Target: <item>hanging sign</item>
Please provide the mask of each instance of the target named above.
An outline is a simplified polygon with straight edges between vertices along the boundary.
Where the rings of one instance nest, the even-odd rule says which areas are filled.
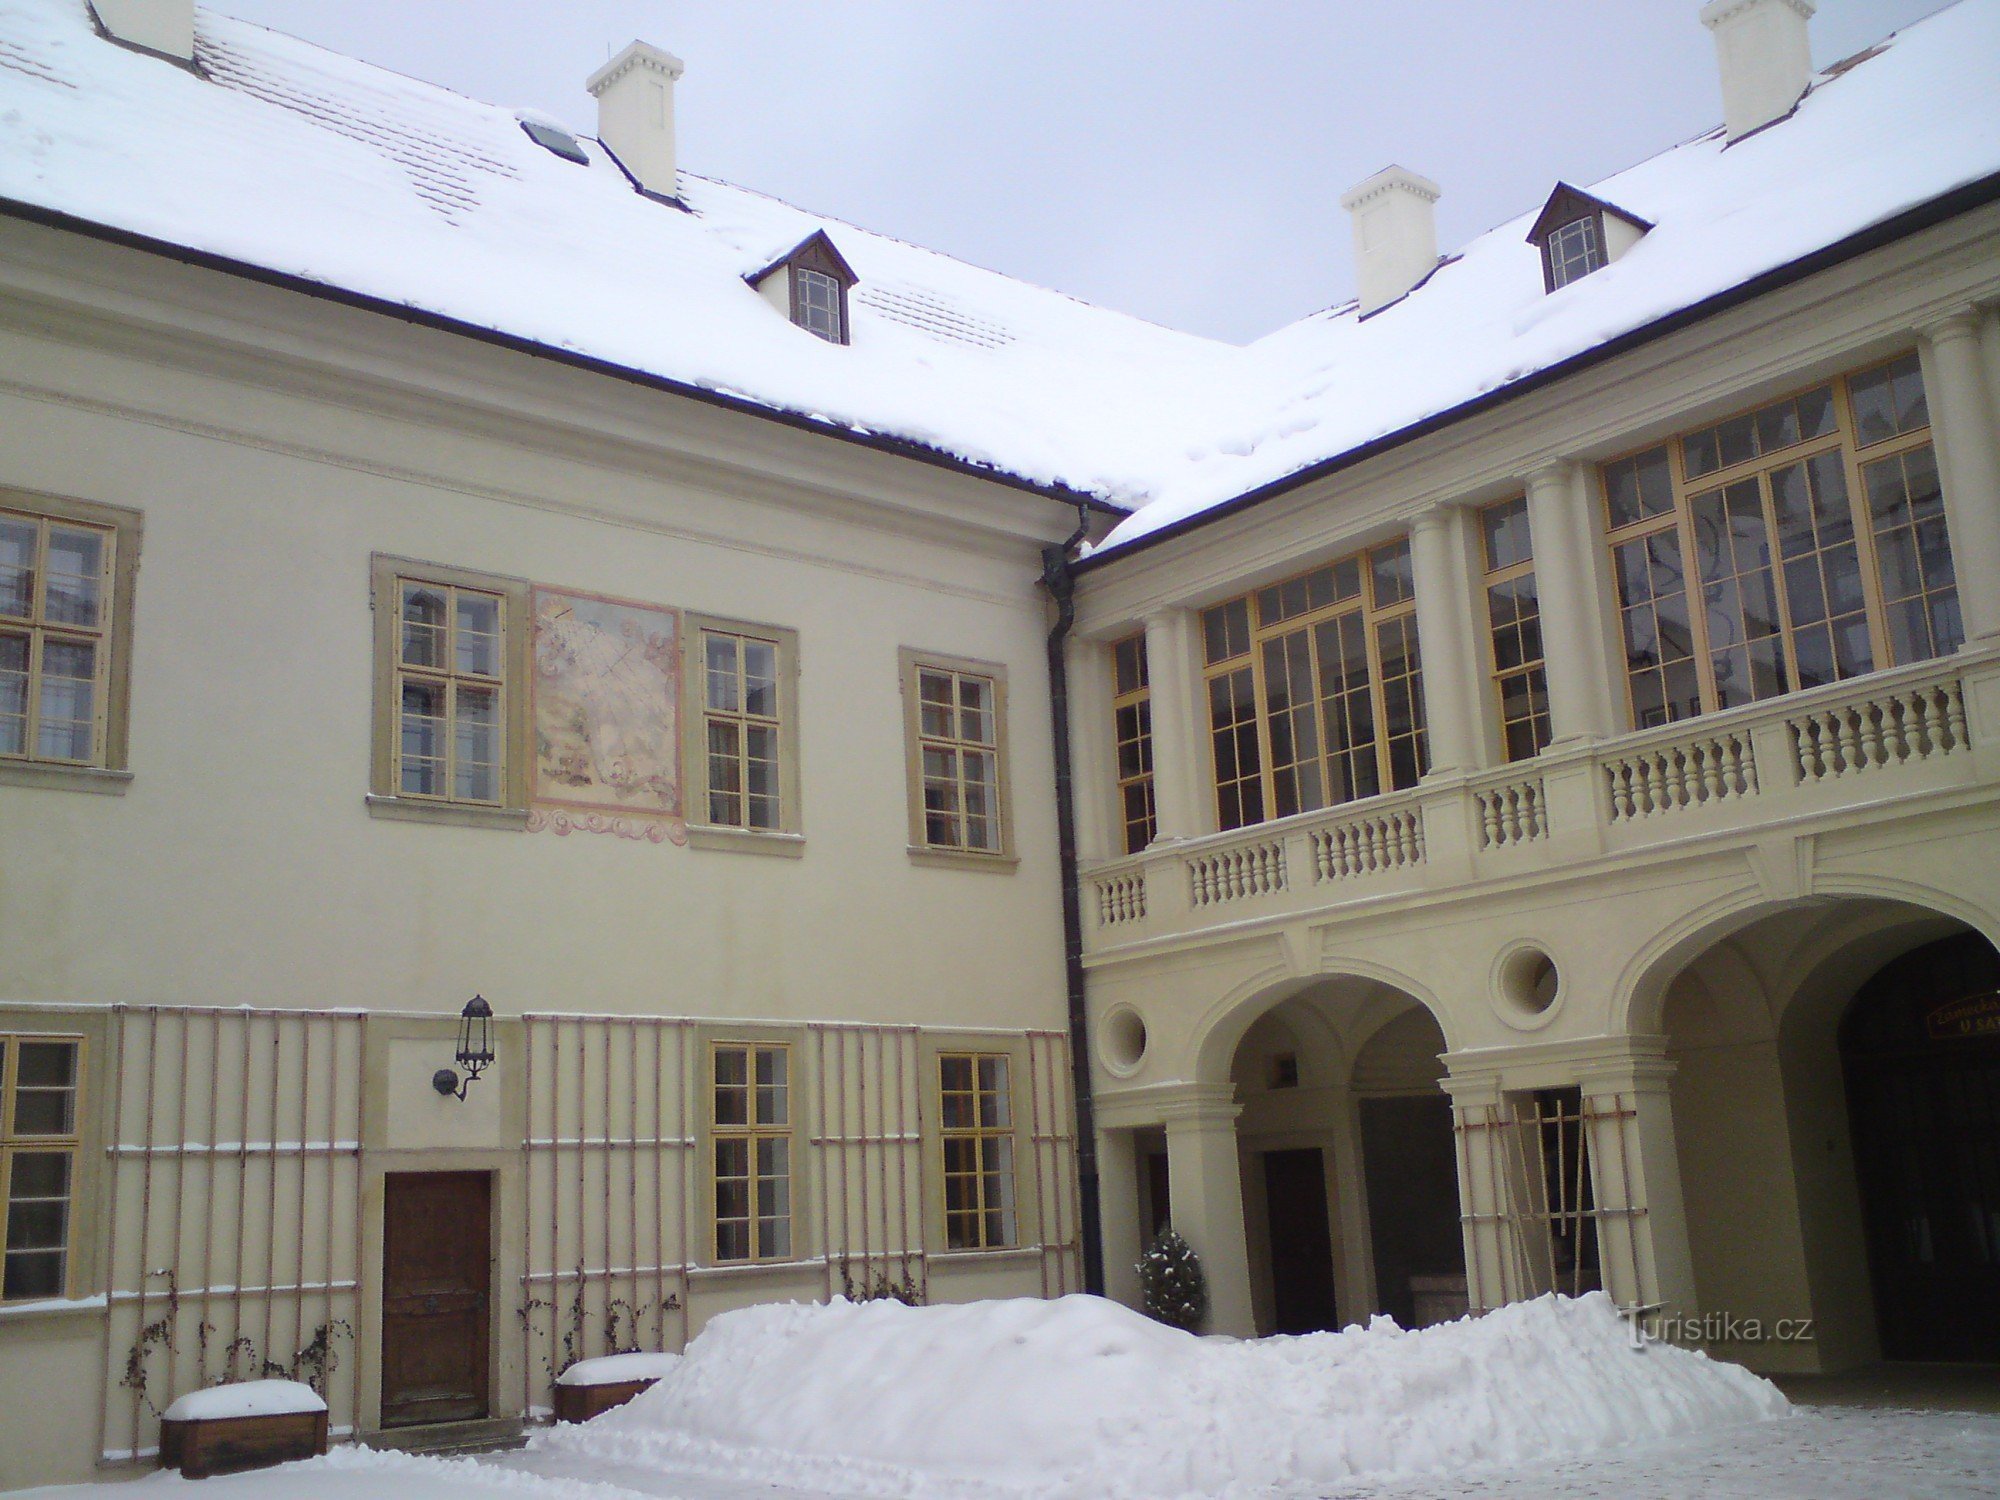
[[[1962,997],[1933,1006],[1926,1014],[1926,1033],[1932,1040],[1949,1040],[1991,1036],[2000,1037],[2000,991]]]

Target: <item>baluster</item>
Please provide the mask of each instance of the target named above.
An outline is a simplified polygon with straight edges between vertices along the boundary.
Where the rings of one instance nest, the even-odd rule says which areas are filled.
[[[1940,689],[1943,699],[1945,727],[1949,742],[1944,748],[1947,754],[1969,744],[1961,686],[1954,680]]]
[[[1482,848],[1493,848],[1498,841],[1498,815],[1493,793],[1482,792],[1479,797],[1482,825]]]
[[[1890,758],[1884,747],[1891,727],[1891,715],[1898,701],[1893,698],[1885,701],[1874,700],[1860,706],[1859,712],[1862,735],[1860,751],[1864,765],[1872,768],[1887,764]]]

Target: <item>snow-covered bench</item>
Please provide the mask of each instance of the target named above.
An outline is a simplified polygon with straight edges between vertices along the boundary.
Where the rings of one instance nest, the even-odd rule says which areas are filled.
[[[182,1395],[163,1412],[160,1451],[161,1467],[179,1469],[185,1477],[195,1478],[282,1463],[327,1452],[328,1410],[325,1401],[306,1384],[285,1380],[260,1380],[209,1387]]]
[[[666,1375],[681,1358],[678,1354],[635,1352],[578,1361],[567,1368],[556,1380],[554,1414],[557,1422],[584,1422],[631,1400]]]

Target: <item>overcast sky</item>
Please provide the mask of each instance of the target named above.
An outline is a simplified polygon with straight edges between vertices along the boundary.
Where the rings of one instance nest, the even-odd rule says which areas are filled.
[[[1559,177],[1584,185],[1720,122],[1712,40],[1689,0],[864,0],[206,0],[226,11],[497,104],[539,108],[594,134],[594,107],[582,81],[618,47],[638,36],[685,59],[677,106],[682,166],[1172,326],[1242,342],[1353,294],[1350,236],[1340,193],[1393,160],[1441,183],[1440,246],[1446,250],[1540,202]],[[1824,0],[1812,25],[1815,57],[1822,66],[1944,6],[1945,0]]]

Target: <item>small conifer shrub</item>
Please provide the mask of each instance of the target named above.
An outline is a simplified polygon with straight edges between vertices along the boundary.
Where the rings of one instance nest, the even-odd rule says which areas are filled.
[[[1145,1313],[1164,1324],[1190,1332],[1198,1332],[1207,1317],[1209,1302],[1205,1276],[1195,1251],[1169,1226],[1164,1228],[1137,1264]]]

